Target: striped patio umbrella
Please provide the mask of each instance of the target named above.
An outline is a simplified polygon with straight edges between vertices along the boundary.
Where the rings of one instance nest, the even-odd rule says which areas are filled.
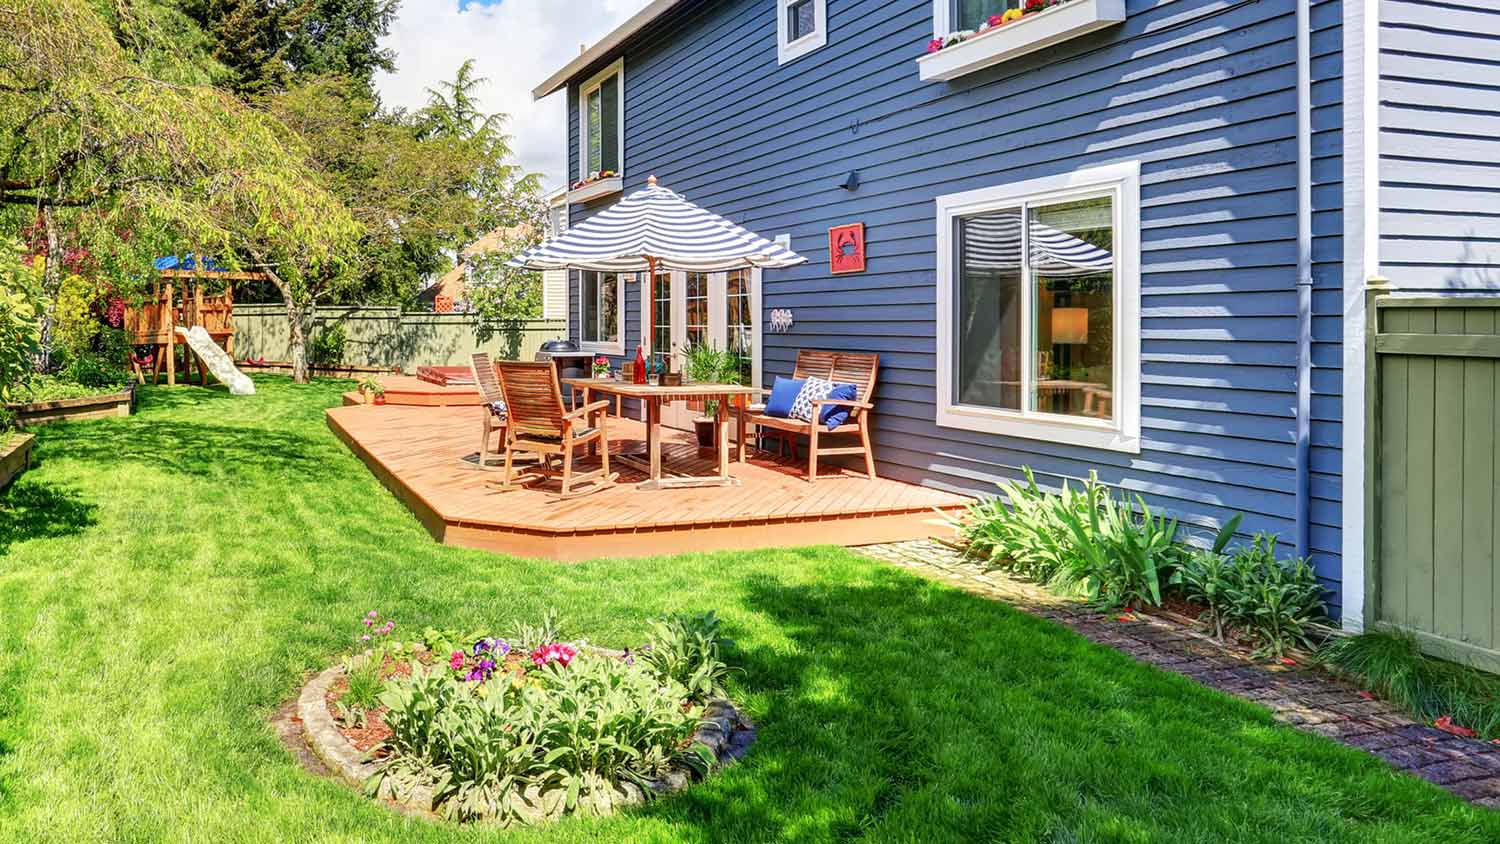
[[[750,267],[779,268],[805,263],[805,258],[696,205],[663,186],[652,175],[647,186],[555,238],[546,241],[508,261],[511,267],[535,270],[585,270],[605,272],[646,272],[648,280],[661,270],[712,272]],[[652,308],[647,308],[647,332],[654,331]]]

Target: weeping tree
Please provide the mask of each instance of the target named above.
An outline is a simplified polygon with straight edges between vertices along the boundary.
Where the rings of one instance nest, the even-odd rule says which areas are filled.
[[[42,290],[44,359],[61,272],[61,232],[66,229],[121,281],[143,278],[151,256],[165,252],[215,254],[227,265],[266,271],[281,293],[292,328],[294,369],[300,381],[306,378],[306,336],[316,303],[351,281],[347,266],[361,230],[342,203],[306,164],[308,153],[279,121],[211,85],[212,63],[173,63],[164,21],[173,19],[151,4],[111,4],[108,16],[85,0],[0,3],[0,212],[10,208],[9,223],[38,218],[45,233],[47,259]]]

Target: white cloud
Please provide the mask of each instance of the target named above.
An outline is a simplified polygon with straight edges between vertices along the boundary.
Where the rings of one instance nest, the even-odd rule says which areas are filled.
[[[646,5],[650,0],[503,0],[486,5],[472,0],[461,10],[459,0],[405,0],[384,44],[396,51],[397,73],[379,75],[375,83],[386,105],[418,108],[426,102],[426,90],[451,77],[464,59],[475,58],[477,75],[491,80],[480,92],[484,110],[508,113],[517,157],[524,168],[543,173],[549,189],[566,183],[565,94],[560,92],[540,101],[532,101],[530,90],[577,55],[580,44],[592,44]]]

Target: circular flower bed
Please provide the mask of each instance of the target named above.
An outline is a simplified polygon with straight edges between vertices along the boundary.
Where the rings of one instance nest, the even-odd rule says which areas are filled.
[[[722,657],[733,645],[722,637],[714,614],[653,620],[647,645],[615,652],[564,639],[551,618],[503,637],[476,631],[426,630],[417,641],[396,642],[393,623],[370,613],[359,640],[370,649],[322,673],[305,687],[296,706],[309,747],[343,778],[388,802],[462,822],[532,823],[571,814],[604,814],[686,786],[746,752],[755,730],[724,697],[723,682],[731,669]]]

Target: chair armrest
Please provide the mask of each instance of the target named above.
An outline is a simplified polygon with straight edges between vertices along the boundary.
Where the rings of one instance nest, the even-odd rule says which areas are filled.
[[[576,419],[585,417],[591,413],[602,411],[607,411],[611,403],[606,399],[593,402],[575,409],[564,414],[564,419]]]
[[[825,405],[838,405],[867,410],[873,410],[874,405],[870,403],[856,400],[832,399],[819,399],[811,402],[815,407]]]

